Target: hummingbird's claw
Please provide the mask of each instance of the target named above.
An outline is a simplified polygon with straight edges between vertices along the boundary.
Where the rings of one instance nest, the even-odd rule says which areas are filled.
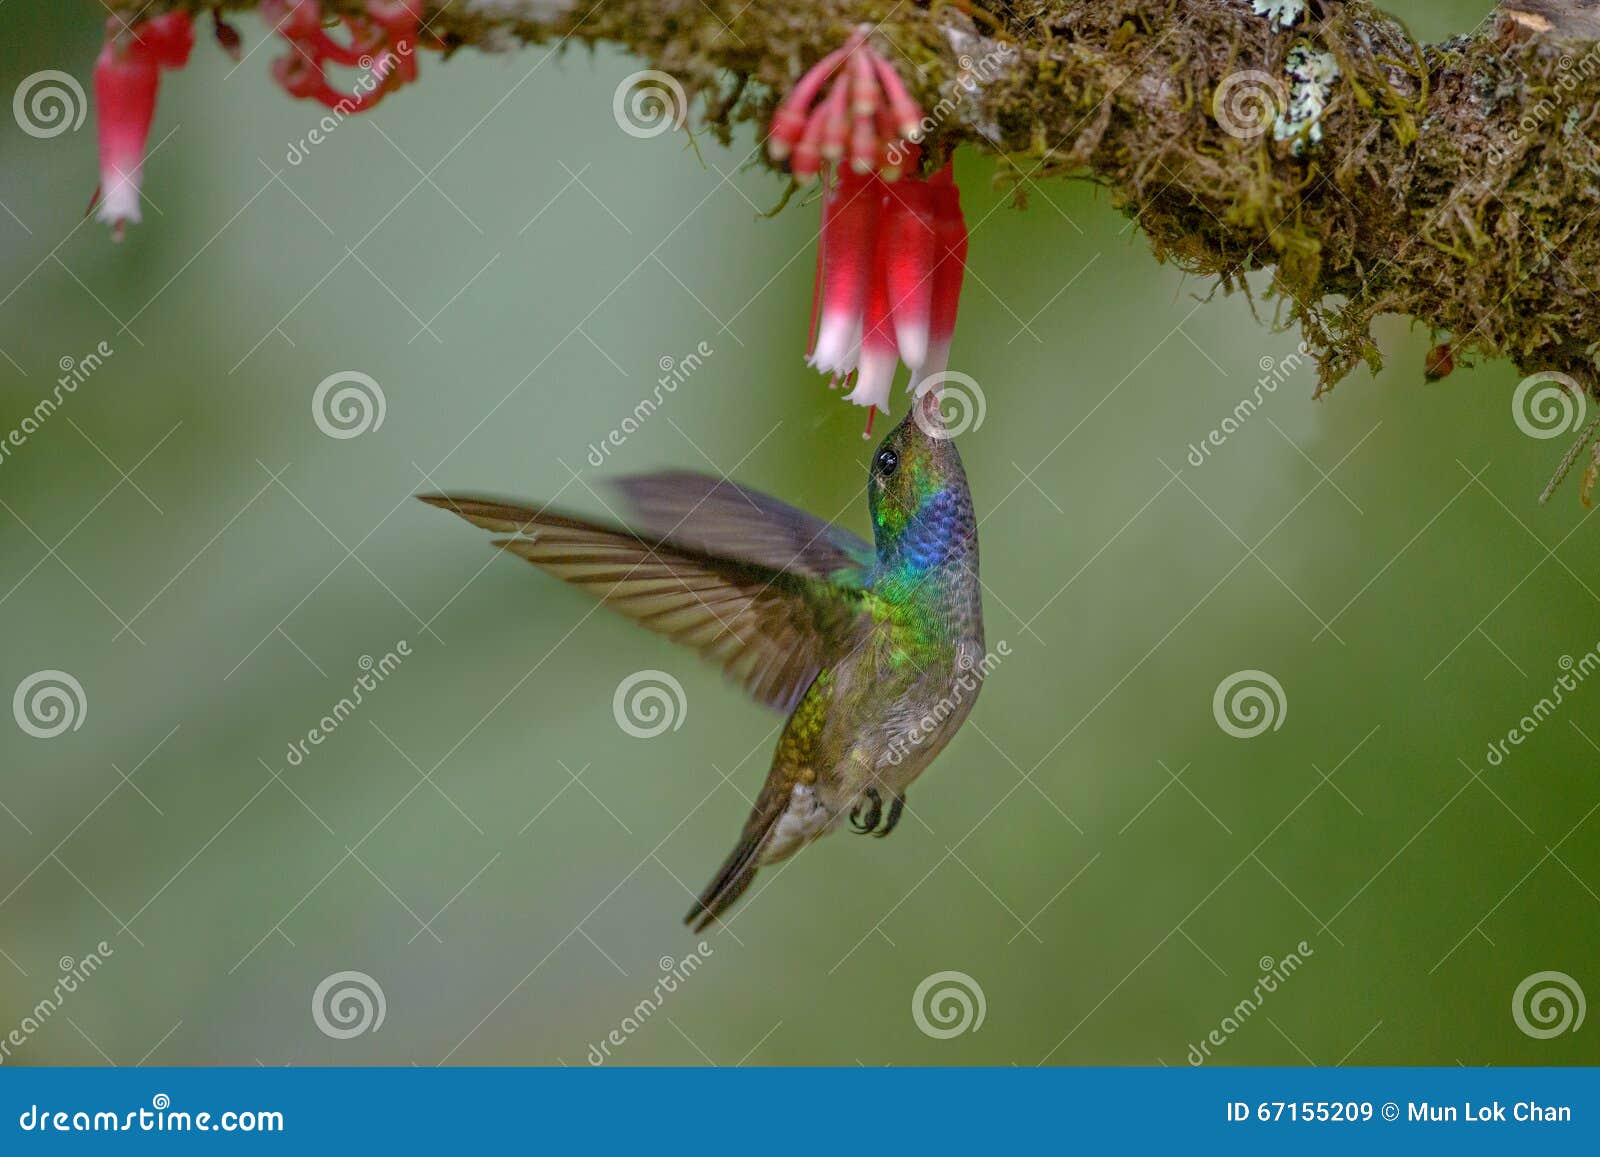
[[[883,838],[892,832],[898,824],[906,804],[906,797],[902,794],[896,794],[891,802],[886,821],[883,827],[874,833],[876,838]]]
[[[906,804],[905,795],[898,793],[891,799],[886,818],[882,798],[876,787],[868,787],[861,793],[865,804],[858,802],[850,814],[850,821],[853,828],[858,834],[870,834],[878,838],[886,837],[898,825]]]
[[[862,805],[859,800],[850,814],[850,822],[855,831],[860,834],[869,834],[877,828],[883,816],[882,799],[876,788],[868,787],[862,794],[868,805],[864,817]]]

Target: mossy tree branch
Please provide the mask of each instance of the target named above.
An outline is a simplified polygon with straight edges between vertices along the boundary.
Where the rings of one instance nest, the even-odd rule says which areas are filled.
[[[933,121],[929,150],[938,155],[962,143],[992,153],[1020,199],[1033,183],[1060,176],[1095,180],[1138,219],[1160,256],[1236,289],[1248,271],[1270,267],[1289,322],[1301,324],[1328,387],[1361,361],[1379,364],[1369,325],[1379,313],[1406,314],[1444,335],[1457,359],[1471,353],[1512,359],[1524,372],[1560,371],[1594,392],[1600,382],[1600,147],[1595,142],[1600,104],[1600,0],[1511,0],[1476,33],[1427,46],[1367,0],[1312,0],[1294,27],[1282,29],[1240,0],[625,0],[427,0],[427,43],[445,49],[615,42],[681,82],[704,123],[724,137],[740,121],[764,123],[780,93],[860,22],[871,23]],[[1332,54],[1340,67],[1315,145],[1226,132],[1213,101],[1225,79],[1246,72],[1287,80],[1286,60],[1296,44]],[[158,6],[204,11],[216,0],[168,0]],[[324,0],[327,10],[358,11],[361,0]],[[254,0],[224,0],[226,9],[254,7]]]

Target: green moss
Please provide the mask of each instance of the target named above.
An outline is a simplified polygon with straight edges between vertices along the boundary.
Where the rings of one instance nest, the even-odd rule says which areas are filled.
[[[1458,352],[1511,358],[1527,370],[1560,370],[1593,387],[1600,301],[1593,288],[1600,257],[1600,59],[1591,44],[1507,43],[1493,22],[1483,33],[1425,48],[1368,0],[1330,5],[1330,19],[1275,31],[1236,0],[734,0],[609,0],[543,24],[434,2],[432,27],[444,48],[505,37],[567,45],[619,42],[684,84],[698,120],[724,142],[739,122],[766,123],[779,95],[863,20],[877,24],[900,72],[925,108],[935,107],[960,73],[952,34],[968,45],[1014,45],[1015,60],[934,132],[926,150],[932,160],[965,143],[998,155],[997,180],[1016,189],[1055,176],[1090,179],[1108,187],[1147,232],[1156,255],[1213,278],[1224,293],[1243,286],[1243,273],[1271,266],[1288,323],[1301,325],[1326,388],[1359,363],[1377,365],[1371,323],[1381,313],[1406,313],[1447,334]],[[1297,42],[1335,55],[1341,73],[1322,121],[1323,141],[1298,155],[1266,131],[1248,140],[1225,133],[1212,108],[1219,84],[1241,70],[1282,77],[1286,55]],[[167,7],[209,8],[202,0],[167,0]],[[331,9],[355,10],[360,0],[324,0]]]

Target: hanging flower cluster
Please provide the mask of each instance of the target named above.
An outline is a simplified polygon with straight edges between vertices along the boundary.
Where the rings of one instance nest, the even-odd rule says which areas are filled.
[[[295,98],[311,99],[342,113],[364,112],[377,105],[386,93],[417,79],[416,51],[422,0],[365,0],[365,14],[342,16],[349,39],[337,40],[325,29],[321,0],[263,0],[260,7],[264,17],[290,45],[290,51],[272,63],[273,79]],[[328,63],[365,70],[368,74],[351,93],[340,92],[329,83],[325,71]]]
[[[342,17],[349,38],[338,40],[326,30],[321,0],[262,0],[260,7],[265,20],[291,45],[289,53],[271,65],[275,81],[294,97],[315,100],[344,115],[368,111],[387,93],[417,78],[416,51],[421,24],[422,0],[365,0],[365,13]],[[190,15],[174,11],[129,25],[117,16],[108,21],[105,42],[94,69],[100,168],[99,217],[111,226],[114,239],[121,239],[127,222],[139,223],[143,162],[152,125],[161,70],[181,68],[187,61],[195,39]],[[352,93],[342,93],[330,84],[325,73],[328,63],[365,70]],[[236,29],[213,11],[213,31],[218,44],[237,61],[242,41]]]
[[[893,68],[869,43],[870,25],[857,28],[845,44],[821,60],[804,74],[775,111],[768,142],[769,155],[778,161],[788,159],[794,176],[804,184],[816,178],[825,163],[839,166],[848,161],[848,169],[859,174],[875,172],[892,181],[908,161],[914,166],[922,113]]]
[[[929,177],[889,182],[874,174],[840,173],[824,194],[810,363],[839,383],[853,385],[846,400],[888,413],[891,384],[901,360],[911,369],[910,389],[946,370],[969,242],[950,163]]]
[[[140,221],[140,195],[145,151],[155,109],[161,69],[178,69],[186,63],[194,41],[190,17],[185,13],[167,13],[128,27],[119,18],[108,19],[104,46],[96,62],[93,77],[96,104],[100,177],[98,218],[110,224],[114,238],[121,240],[127,222]]]
[[[910,367],[912,389],[946,370],[969,242],[950,163],[925,178],[919,175],[922,113],[889,63],[873,49],[865,26],[806,73],[778,106],[767,145],[773,158],[788,159],[797,181],[825,176],[809,363],[830,376],[830,384],[849,386],[847,400],[869,408],[867,431],[877,410],[888,412],[891,386],[900,361]]]

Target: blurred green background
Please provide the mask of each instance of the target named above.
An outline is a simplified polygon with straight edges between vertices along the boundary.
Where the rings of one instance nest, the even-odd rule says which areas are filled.
[[[106,941],[114,954],[6,1063],[583,1063],[694,944],[678,917],[733,843],[780,723],[693,659],[487,545],[484,535],[407,497],[432,488],[493,490],[597,513],[601,478],[666,466],[720,471],[864,531],[862,420],[802,364],[817,209],[796,203],[768,221],[781,181],[747,166],[753,139],[631,138],[613,120],[612,93],[640,63],[614,51],[425,57],[420,81],[288,163],[321,111],[273,88],[257,17],[242,15],[250,58],[236,70],[206,37],[162,90],[144,221],[119,248],[80,213],[95,178],[93,124],[43,140],[1,123],[0,430],[17,428],[62,371],[106,341],[114,353],[0,467],[0,691],[43,669],[69,671],[85,689],[81,726],[47,741],[0,725],[0,1037],[52,991],[59,963]],[[700,967],[612,1056],[623,1064],[1179,1064],[1303,940],[1303,965],[1212,1053],[1223,1064],[1564,1064],[1600,1061],[1600,1024],[1538,1040],[1517,1029],[1510,1002],[1519,981],[1549,969],[1600,995],[1600,684],[1583,686],[1497,768],[1484,754],[1600,636],[1600,542],[1571,482],[1545,509],[1533,502],[1565,443],[1524,437],[1508,412],[1514,369],[1489,363],[1425,385],[1426,332],[1396,318],[1380,327],[1385,372],[1355,375],[1317,404],[1304,363],[1201,467],[1185,458],[1298,340],[1153,257],[1138,231],[1087,184],[1031,186],[1025,212],[991,189],[991,164],[966,153],[956,163],[974,243],[954,362],[982,385],[988,415],[961,443],[981,517],[989,640],[1010,645],[971,721],[912,794],[912,818],[886,843],[838,836],[762,880]],[[41,69],[65,69],[87,88],[101,21],[93,4],[3,7],[5,93]],[[648,667],[670,672],[686,691],[682,727],[646,741],[618,729],[611,700],[620,680]],[[370,974],[386,998],[382,1027],[343,1041],[319,1032],[310,1010],[318,982],[345,969]],[[325,437],[313,420],[312,391],[340,370],[370,374],[387,398],[383,425],[350,440]],[[1285,692],[1280,728],[1238,740],[1212,716],[1218,683],[1251,668],[1270,672]],[[943,1040],[919,1032],[911,1001],[923,978],[948,969],[983,990],[983,1027]],[[296,767],[287,752],[399,640],[412,652],[355,714]],[[588,452],[701,341],[714,352],[599,469]],[[1489,3],[1395,1],[1423,38],[1470,30]]]

